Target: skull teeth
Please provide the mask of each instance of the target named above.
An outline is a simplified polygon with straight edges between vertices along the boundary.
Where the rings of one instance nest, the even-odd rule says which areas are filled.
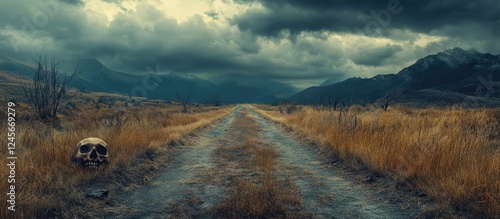
[[[100,166],[99,163],[95,162],[86,162],[84,166],[84,167],[91,168],[98,168]]]

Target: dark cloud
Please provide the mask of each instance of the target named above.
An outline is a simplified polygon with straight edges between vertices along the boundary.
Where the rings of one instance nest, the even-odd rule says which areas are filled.
[[[81,6],[85,4],[84,3],[82,0],[59,0],[59,1],[70,4],[75,5]]]
[[[346,32],[359,34],[388,36],[388,30],[399,29],[409,29],[415,32],[428,33],[437,30],[456,28],[461,35],[476,31],[481,32],[483,38],[487,40],[500,34],[500,14],[498,10],[500,6],[500,1],[492,0],[471,1],[463,0],[425,0],[421,1],[397,0],[359,1],[320,0],[316,1],[298,0],[261,0],[259,1],[267,10],[250,10],[232,20],[233,24],[244,30],[250,30],[256,34],[264,36],[275,36],[283,30],[288,30],[295,34],[304,31],[310,31],[327,30],[335,32]],[[444,35],[455,37],[457,33],[444,31]],[[477,28],[469,29],[473,23]]]
[[[352,55],[351,58],[353,62],[360,65],[371,66],[378,66],[383,64],[386,60],[391,58],[396,55],[396,53],[401,51],[403,50],[401,46],[395,45],[391,45],[387,44],[386,46],[382,47],[365,48],[361,50],[357,53]]]
[[[251,30],[257,34],[265,36],[273,36],[281,31],[286,30],[296,33],[303,31],[312,31],[327,30],[337,32],[354,32],[356,27],[363,28],[372,18],[369,12],[378,8],[383,9],[386,7],[387,1],[366,1],[361,4],[355,1],[339,1],[323,0],[315,1],[295,0],[291,1],[279,0],[274,1],[270,0],[262,0],[260,1],[267,10],[257,10],[259,9],[250,10],[243,14],[234,18],[232,22],[242,29],[246,29]]]
[[[253,33],[264,36],[277,36],[282,30],[287,30],[295,34],[305,31],[320,31],[324,30],[335,31],[348,32],[352,27],[363,23],[364,19],[361,17],[353,17],[347,12],[338,12],[333,10],[327,11],[316,11],[309,9],[305,9],[288,6],[284,6],[274,10],[270,9],[266,10],[261,10],[253,9],[240,16],[235,17],[231,22],[243,30],[251,30]]]

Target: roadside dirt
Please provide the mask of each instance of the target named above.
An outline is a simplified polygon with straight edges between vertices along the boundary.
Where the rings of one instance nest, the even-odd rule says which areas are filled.
[[[284,182],[273,186],[282,186],[278,190],[294,189],[300,200],[293,204],[286,204],[287,213],[277,217],[292,217],[335,218],[418,218],[421,210],[406,203],[394,203],[385,193],[354,178],[343,170],[331,165],[317,151],[295,139],[292,135],[284,131],[275,124],[267,120],[247,106],[240,106],[228,116],[215,125],[189,137],[182,146],[177,146],[169,150],[168,159],[164,165],[156,170],[155,176],[142,185],[124,189],[107,200],[103,200],[98,210],[107,218],[221,218],[221,202],[227,201],[230,196],[234,197],[235,185],[243,179],[250,181],[263,175],[256,167],[248,167],[249,161],[248,154],[241,145],[258,140],[260,144],[277,152],[274,162],[272,172],[275,182]],[[257,127],[252,131],[237,122],[238,118],[248,114],[250,119],[254,120]],[[251,141],[247,137],[249,132],[256,134]],[[243,214],[240,218],[249,218]],[[297,211],[300,215],[295,216]]]

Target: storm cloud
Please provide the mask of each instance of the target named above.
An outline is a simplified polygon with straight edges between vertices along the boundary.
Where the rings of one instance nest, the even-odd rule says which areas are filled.
[[[461,0],[425,0],[421,1],[403,0],[392,0],[358,1],[346,1],[324,0],[313,1],[299,0],[258,0],[251,3],[261,2],[265,9],[254,9],[235,17],[232,22],[243,29],[249,29],[258,34],[265,35],[273,35],[282,30],[289,30],[295,33],[305,31],[314,31],[325,30],[337,32],[341,31],[353,33],[366,32],[365,26],[376,27],[389,30],[394,29],[409,29],[415,32],[428,33],[441,30],[455,37],[456,33],[446,31],[452,27],[466,27],[471,24],[477,24],[485,34],[500,34],[500,12],[500,2],[492,0],[471,1]],[[467,36],[471,29],[463,28],[461,32]],[[378,23],[371,26],[371,22]]]
[[[137,74],[145,72],[148,66],[160,66],[162,73],[192,74],[220,83],[231,81],[246,85],[276,86],[281,93],[319,84],[329,78],[339,80],[351,77],[368,77],[382,73],[394,73],[411,64],[421,57],[447,49],[458,47],[496,54],[500,53],[500,46],[496,39],[500,34],[500,2],[492,0],[471,1],[459,0],[433,0],[417,1],[405,0],[365,1],[361,2],[322,0],[313,1],[297,0],[252,0],[170,1],[166,3],[154,0],[54,0],[42,2],[33,0],[3,1],[0,10],[0,54],[28,61],[34,51],[45,48],[45,52],[64,58],[96,58],[112,69]]]
[[[358,53],[354,54],[353,53],[352,59],[356,64],[370,66],[378,66],[384,64],[384,61],[391,58],[397,54],[395,53],[402,51],[402,50],[401,46],[393,45],[389,45],[389,44],[382,47],[365,48],[365,49]]]

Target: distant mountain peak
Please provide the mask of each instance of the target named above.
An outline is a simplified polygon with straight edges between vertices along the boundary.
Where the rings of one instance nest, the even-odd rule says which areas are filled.
[[[457,57],[466,57],[482,55],[477,50],[473,49],[465,50],[461,48],[457,47],[454,47],[456,48],[446,50],[435,55],[437,55],[437,56],[441,55]]]
[[[478,52],[474,49],[465,50],[459,47],[454,47],[456,48],[444,50],[443,52],[446,52],[444,53],[448,52],[457,53],[472,52]]]
[[[483,54],[474,49],[465,50],[456,46],[455,48],[451,49],[445,50],[436,54],[430,55],[419,60],[413,65],[403,70],[404,71],[407,69],[413,71],[413,72],[418,71],[425,71],[433,66],[435,67],[439,65],[444,65],[452,69],[456,69],[465,64],[470,63],[478,62],[478,60],[484,59],[487,54]]]

